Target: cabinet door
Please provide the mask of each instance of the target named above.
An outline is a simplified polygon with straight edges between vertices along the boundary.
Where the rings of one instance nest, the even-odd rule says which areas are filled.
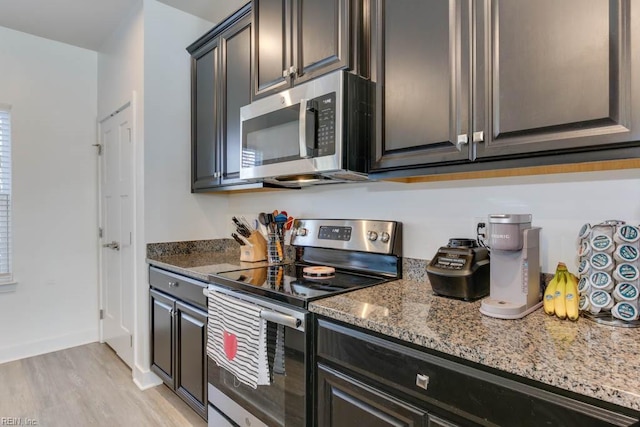
[[[253,38],[253,50],[254,99],[270,94],[278,92],[290,86],[291,78],[288,73],[292,66],[291,55],[291,0],[253,0],[252,5],[254,33]]]
[[[350,0],[297,0],[294,5],[293,51],[296,70],[296,84],[306,81],[331,71],[344,68],[348,69],[352,68],[351,45],[356,40],[352,40],[352,9]]]
[[[221,75],[222,86],[221,93],[221,154],[222,170],[221,185],[232,184],[245,181],[239,180],[241,135],[240,130],[240,108],[251,103],[252,90],[251,65],[251,18],[249,14],[235,25],[228,31],[221,35],[220,40],[222,70]]]
[[[175,384],[175,353],[174,349],[175,335],[174,323],[173,319],[176,300],[169,296],[154,290],[150,290],[151,332],[151,368],[169,387],[173,389]]]
[[[197,413],[206,418],[207,394],[207,357],[206,353],[207,331],[207,313],[191,306],[176,301],[176,319],[177,339],[176,345],[177,358],[176,391]]]
[[[431,414],[429,414],[428,421],[428,427],[455,427],[459,425],[452,422]]]
[[[377,81],[376,111],[378,115],[375,147],[373,155],[372,170],[402,168],[433,163],[457,161],[467,161],[470,157],[468,140],[470,101],[470,0],[406,0],[402,2],[379,0],[372,3],[374,43],[372,47],[372,60],[376,62],[372,69],[372,79]]]
[[[217,142],[219,137],[218,126],[218,60],[218,38],[202,49],[200,54],[192,56],[192,174],[192,191],[204,189],[219,185],[218,160]]]
[[[483,132],[484,143],[477,144],[477,157],[486,157],[607,145],[640,137],[637,111],[632,113],[632,105],[639,102],[640,74],[631,64],[638,61],[638,32],[631,29],[639,23],[631,23],[631,8],[638,6],[627,0],[542,0],[533,2],[528,0],[490,0],[481,2],[477,16],[478,37],[477,100],[474,130]]]
[[[426,412],[403,402],[385,393],[340,373],[323,365],[318,365],[318,427],[345,427],[360,426],[375,427],[426,426],[428,419]]]

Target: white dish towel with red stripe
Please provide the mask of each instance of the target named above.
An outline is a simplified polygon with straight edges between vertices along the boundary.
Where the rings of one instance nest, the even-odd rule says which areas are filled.
[[[217,365],[229,371],[241,382],[255,389],[259,385],[270,385],[270,379],[267,355],[266,332],[266,320],[262,319],[260,315],[261,309],[256,305],[210,290],[208,302],[208,333],[207,352]]]

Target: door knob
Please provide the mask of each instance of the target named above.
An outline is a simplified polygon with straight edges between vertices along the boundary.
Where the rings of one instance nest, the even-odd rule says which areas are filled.
[[[120,248],[119,243],[115,241],[110,242],[112,243],[106,243],[102,245],[103,247],[112,249],[117,250],[121,249]]]

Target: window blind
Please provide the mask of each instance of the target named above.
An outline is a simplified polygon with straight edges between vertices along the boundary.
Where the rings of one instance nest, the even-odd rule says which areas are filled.
[[[12,271],[11,217],[11,141],[10,110],[8,106],[0,105],[0,282],[8,282],[12,280]]]

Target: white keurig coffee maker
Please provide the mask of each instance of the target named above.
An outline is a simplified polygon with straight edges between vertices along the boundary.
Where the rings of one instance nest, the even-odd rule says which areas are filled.
[[[540,265],[539,244],[540,228],[531,226],[532,214],[490,214],[489,219],[489,240],[491,261],[490,278],[490,295],[481,302],[480,312],[485,315],[497,318],[508,319],[516,319],[524,317],[542,306],[540,291]]]

